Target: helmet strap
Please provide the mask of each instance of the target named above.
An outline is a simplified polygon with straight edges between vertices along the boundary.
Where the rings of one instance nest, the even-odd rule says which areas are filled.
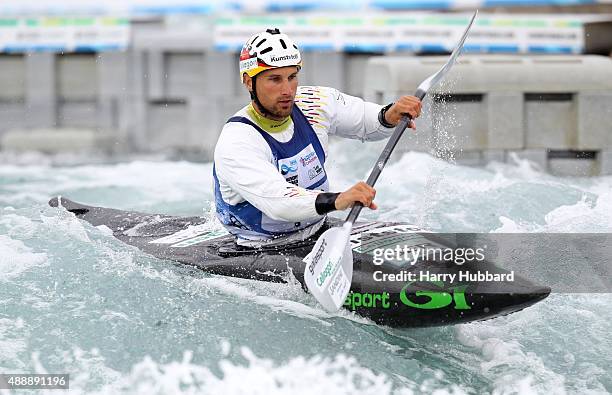
[[[271,119],[275,119],[273,118],[274,116],[272,112],[271,112],[266,108],[264,106],[260,101],[257,95],[256,88],[256,84],[257,76],[253,76],[255,77],[252,77],[252,89],[249,93],[252,100],[255,104],[260,113],[265,117]]]

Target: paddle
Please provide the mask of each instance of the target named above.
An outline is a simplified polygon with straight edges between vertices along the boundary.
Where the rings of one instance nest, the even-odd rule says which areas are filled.
[[[353,263],[352,250],[350,246],[350,237],[353,225],[363,207],[359,202],[353,206],[343,226],[329,229],[320,236],[311,252],[306,258],[305,282],[307,287],[321,305],[330,312],[337,311],[343,304],[350,290],[353,271]],[[423,100],[430,88],[435,85],[443,78],[454,63],[461,50],[478,11],[476,10],[457,45],[444,66],[437,72],[422,82],[416,90],[415,96]],[[395,147],[411,120],[410,116],[404,115],[398,124],[371,172],[367,181],[367,185],[374,186]]]

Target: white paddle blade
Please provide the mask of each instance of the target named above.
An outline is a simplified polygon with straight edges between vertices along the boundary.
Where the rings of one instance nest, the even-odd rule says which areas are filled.
[[[308,289],[322,306],[329,312],[335,312],[343,305],[350,290],[353,268],[353,259],[349,241],[352,227],[352,223],[345,223],[343,227],[332,228],[324,232],[317,241],[311,253],[306,257],[305,282]]]

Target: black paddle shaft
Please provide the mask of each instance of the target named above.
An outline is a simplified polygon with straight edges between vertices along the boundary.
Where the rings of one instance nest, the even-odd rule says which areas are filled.
[[[453,65],[463,46],[478,11],[476,10],[473,15],[460,40],[455,48],[446,64],[439,71],[422,82],[417,89],[415,96],[422,101],[427,93],[431,86],[436,85],[443,77]],[[375,166],[369,176],[366,183],[373,187],[399,140],[411,120],[408,115],[403,115],[399,123],[380,156]],[[353,206],[347,218],[346,222],[354,223],[363,207],[362,203],[356,202]]]
[[[387,162],[403,133],[409,124],[411,120],[410,116],[404,115],[401,119],[395,130],[378,159],[367,180],[367,185],[374,186]],[[348,222],[354,223],[358,216],[363,206],[360,202],[356,202],[353,206],[346,220]]]
[[[373,187],[378,179],[382,171],[405,130],[412,119],[408,114],[404,114],[395,129],[378,159],[367,180],[367,184]],[[353,206],[346,220],[348,222],[354,223],[360,213],[363,206],[360,202],[356,202]],[[422,101],[426,94],[426,92],[419,89],[415,95],[417,97]]]

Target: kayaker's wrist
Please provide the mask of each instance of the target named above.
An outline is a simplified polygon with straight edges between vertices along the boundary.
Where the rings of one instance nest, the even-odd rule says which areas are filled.
[[[321,192],[317,196],[315,202],[315,207],[316,211],[319,215],[323,215],[336,210],[336,200],[340,193]]]
[[[378,118],[379,122],[383,127],[387,128],[391,128],[395,126],[395,125],[387,121],[386,115],[388,110],[392,107],[394,103],[389,103],[389,104],[381,108],[380,113],[379,111]]]

